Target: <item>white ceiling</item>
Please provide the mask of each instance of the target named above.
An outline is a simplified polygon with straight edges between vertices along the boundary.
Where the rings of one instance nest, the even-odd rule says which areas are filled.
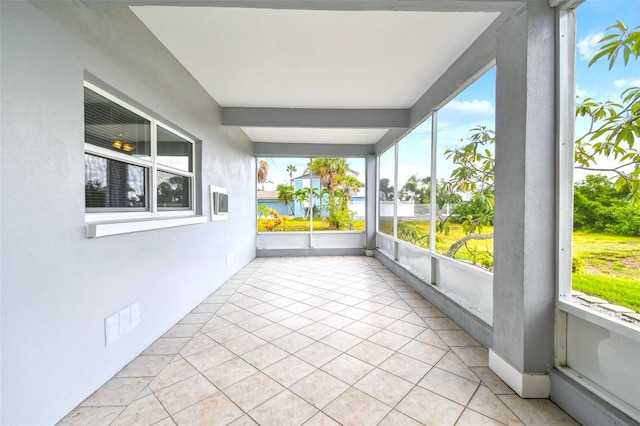
[[[130,8],[212,96],[222,107],[357,109],[409,109],[420,97],[498,16],[497,12],[420,12],[374,11],[275,10],[267,9],[203,7],[138,6]],[[300,128],[262,127],[243,127],[248,136],[255,142],[328,143],[373,144],[387,131],[383,129],[316,129],[300,126]]]

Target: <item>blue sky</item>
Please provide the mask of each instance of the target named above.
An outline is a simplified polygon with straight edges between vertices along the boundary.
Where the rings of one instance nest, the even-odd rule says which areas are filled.
[[[640,0],[589,0],[578,7],[577,20],[576,75],[576,93],[579,102],[587,97],[599,101],[619,101],[621,93],[627,88],[633,86],[640,86],[640,62],[632,58],[625,68],[621,56],[613,68],[609,71],[607,59],[602,59],[589,68],[588,63],[597,51],[597,43],[604,35],[609,34],[607,27],[612,26],[619,18],[629,29],[640,25]],[[577,138],[584,135],[588,128],[588,120],[580,117],[576,122],[575,134]],[[602,158],[597,160],[597,167],[610,167],[615,164],[614,160]],[[574,170],[574,181],[582,181],[589,172],[581,170]]]
[[[626,67],[621,59],[617,61],[616,65],[609,71],[607,59],[602,59],[589,68],[588,63],[597,51],[597,43],[604,35],[609,34],[607,27],[615,24],[619,18],[629,29],[640,25],[640,0],[588,0],[578,7],[577,15],[576,54],[576,94],[578,98],[577,102],[589,98],[599,101],[619,101],[621,93],[627,88],[633,86],[640,86],[640,62],[632,58]],[[580,117],[576,122],[575,134],[577,138],[585,134],[588,128],[588,120]],[[614,160],[602,158],[597,160],[597,167],[609,167],[615,164]],[[574,181],[582,181],[589,172],[581,170],[574,170]]]
[[[438,111],[438,150],[437,161],[438,179],[449,177],[453,168],[452,163],[444,158],[444,151],[463,144],[461,140],[469,136],[469,130],[481,125],[485,126],[489,129],[494,129],[495,117],[495,69],[493,67]],[[409,177],[414,174],[421,178],[430,176],[430,159],[431,119],[422,124],[400,141],[399,146],[399,156],[398,187],[401,188]],[[381,165],[381,174],[386,175],[393,173],[388,168]]]
[[[615,24],[618,19],[622,20],[627,26],[632,28],[640,25],[640,0],[588,0],[578,8],[577,19],[576,79],[577,87],[577,95],[584,97],[591,97],[603,100],[608,99],[617,100],[623,89],[632,85],[640,86],[640,63],[632,59],[626,68],[621,61],[609,72],[607,60],[602,60],[588,68],[588,63],[597,50],[596,44],[607,32],[607,27]]]

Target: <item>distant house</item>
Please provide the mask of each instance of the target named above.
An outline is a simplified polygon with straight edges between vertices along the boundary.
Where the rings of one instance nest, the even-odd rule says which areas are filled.
[[[274,209],[280,215],[290,215],[290,208],[284,204],[278,201],[278,191],[269,191],[257,190],[257,206],[266,205],[269,210]]]
[[[289,207],[278,201],[278,191],[269,191],[257,190],[257,200],[258,206],[265,205],[270,209],[275,209],[279,215],[290,215],[291,211]],[[312,187],[316,189],[319,193],[321,189],[320,179],[315,175],[305,174],[292,179],[293,183],[294,193],[301,189]],[[365,188],[363,187],[358,189],[357,193],[352,195],[349,205],[349,209],[355,212],[355,217],[364,217],[365,213]],[[304,217],[309,206],[309,201],[301,203],[294,201],[294,217]],[[327,216],[327,212],[320,212],[320,202],[317,198],[314,203],[314,210],[317,215]],[[358,176],[358,172],[350,170],[349,173],[356,177]]]

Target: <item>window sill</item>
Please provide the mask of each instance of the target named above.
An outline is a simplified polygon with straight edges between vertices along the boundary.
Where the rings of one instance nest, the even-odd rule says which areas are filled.
[[[189,225],[204,223],[208,220],[203,216],[189,216],[186,217],[159,219],[127,220],[129,221],[115,221],[95,223],[87,223],[87,238],[93,238],[151,230],[168,228]]]

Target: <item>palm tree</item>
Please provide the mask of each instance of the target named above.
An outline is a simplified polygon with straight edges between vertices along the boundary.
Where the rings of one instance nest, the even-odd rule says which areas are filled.
[[[293,173],[297,171],[297,167],[294,165],[288,165],[286,169],[287,173],[288,171],[289,173],[290,182],[293,181],[293,177],[292,179]]]
[[[264,183],[266,182],[269,166],[267,161],[265,160],[259,160],[257,172],[257,182],[262,184],[262,190],[264,190]]]
[[[418,187],[418,181],[417,176],[414,174],[408,178],[406,182],[403,186],[400,191],[400,199],[402,200],[411,199],[415,200]]]
[[[353,175],[344,175],[338,176],[337,181],[342,191],[341,198],[342,196],[342,207],[341,205],[343,211],[348,208],[348,204],[351,199],[352,195],[356,195],[359,189],[365,185],[359,181]]]
[[[349,170],[347,162],[344,158],[314,158],[311,164],[311,172],[319,177],[321,185],[328,189],[329,203],[329,215],[332,216],[335,209],[335,202],[334,195],[336,187],[339,185],[337,180],[339,176],[344,175]]]
[[[393,200],[394,196],[394,188],[393,186],[389,186],[390,180],[387,178],[382,178],[379,182],[379,189],[380,193],[379,194],[380,200],[385,201],[389,201]]]
[[[295,198],[294,192],[293,190],[293,186],[281,185],[277,185],[278,195],[278,201],[286,205],[290,208],[292,216],[294,213],[294,209],[293,202]]]
[[[305,210],[305,203],[309,205],[310,192],[310,188],[300,188],[295,193],[295,200],[299,203],[302,210],[304,219],[306,219],[308,215],[309,210],[308,206]]]
[[[424,204],[426,200],[429,200],[430,194],[429,196],[430,190],[429,185],[430,181],[429,177],[419,179],[415,174],[409,177],[404,185],[400,191],[400,200],[412,199],[419,204]]]
[[[425,177],[419,180],[418,186],[416,194],[417,202],[420,204],[424,204],[430,201],[430,194],[431,188],[430,181],[430,177]]]

